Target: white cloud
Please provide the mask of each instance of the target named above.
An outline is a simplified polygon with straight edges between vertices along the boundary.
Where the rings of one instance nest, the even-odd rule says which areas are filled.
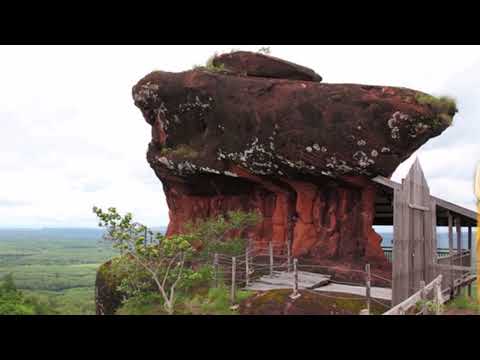
[[[168,212],[161,185],[146,162],[145,154],[151,131],[131,99],[131,88],[141,78],[153,70],[182,71],[202,63],[216,51],[228,51],[233,48],[256,50],[263,45],[242,46],[0,46],[0,226],[96,226],[91,206],[116,206],[121,211],[133,211],[138,219],[151,225],[167,225]],[[430,142],[418,152],[433,193],[470,207],[471,175],[476,161],[480,160],[479,147],[480,122],[475,121],[480,112],[477,104],[480,76],[480,47],[412,46],[272,46],[273,55],[313,68],[328,82],[341,82],[403,86],[434,93],[450,93],[458,98],[461,112],[456,118],[454,127]],[[395,175],[400,176],[408,166],[408,162],[399,168]]]

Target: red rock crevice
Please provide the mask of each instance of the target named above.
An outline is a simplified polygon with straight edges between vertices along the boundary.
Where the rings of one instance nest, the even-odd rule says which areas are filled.
[[[176,184],[172,183],[164,187],[170,212],[170,220],[167,235],[181,233],[188,222],[224,214],[232,210],[257,211],[262,215],[262,221],[257,227],[251,230],[249,236],[252,240],[254,248],[266,248],[271,240],[276,254],[286,254],[288,241],[291,241],[292,256],[310,258],[318,261],[326,259],[343,261],[385,263],[385,259],[381,247],[381,238],[372,228],[374,216],[375,190],[367,181],[363,187],[334,183],[316,185],[308,182],[285,180],[281,183],[275,183],[251,174],[243,169],[237,167],[231,170],[248,183],[243,193],[218,195],[208,194],[203,195],[193,194],[198,191],[195,185]]]

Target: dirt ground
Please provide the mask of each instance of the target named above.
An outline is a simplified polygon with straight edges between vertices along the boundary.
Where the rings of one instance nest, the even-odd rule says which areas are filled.
[[[467,309],[449,309],[445,311],[444,312],[442,315],[480,315],[480,313],[477,312],[473,310]]]

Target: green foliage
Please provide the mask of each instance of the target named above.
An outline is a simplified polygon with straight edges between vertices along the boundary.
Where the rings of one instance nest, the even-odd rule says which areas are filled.
[[[437,115],[440,121],[449,125],[452,125],[453,117],[458,111],[455,99],[451,97],[447,96],[436,97],[426,94],[416,94],[416,100],[419,104],[431,106]]]
[[[238,309],[232,309],[230,294],[230,289],[223,286],[216,288],[210,288],[206,296],[196,296],[192,302],[190,302],[190,309],[192,314],[204,314],[221,315],[238,314]],[[236,299],[238,303],[249,297],[254,293],[250,291],[240,290],[236,294]]]
[[[121,315],[162,315],[167,314],[164,305],[164,301],[161,295],[156,292],[143,292],[130,297],[123,302],[121,307],[117,310],[116,314]]]
[[[225,64],[215,65],[214,62],[215,58],[219,56],[217,52],[209,58],[208,59],[205,65],[195,65],[193,68],[196,70],[201,70],[211,72],[216,72],[223,73],[227,72],[227,70],[224,65]]]
[[[272,54],[271,53],[271,48],[269,47],[261,47],[258,51],[258,53],[262,53],[266,55]]]
[[[123,216],[119,215],[115,208],[109,208],[106,212],[94,206],[93,210],[100,220],[99,226],[106,226],[106,238],[112,241],[114,247],[118,248],[123,253],[128,254],[122,264],[129,267],[125,272],[127,276],[123,278],[119,290],[129,296],[135,296],[151,287],[152,282],[162,296],[168,313],[174,313],[175,297],[175,290],[184,286],[184,284],[194,280],[197,275],[194,268],[185,266],[185,262],[190,262],[195,251],[192,245],[194,238],[189,234],[182,234],[166,237],[161,234],[157,234],[148,245],[143,234],[148,233],[148,229],[143,225],[132,222],[132,216],[130,212]]]
[[[414,310],[416,313],[421,311],[424,307],[426,311],[426,313],[431,315],[436,313],[437,309],[439,313],[443,312],[445,308],[443,304],[436,304],[434,301],[430,300],[419,300],[415,305],[415,310]]]
[[[258,224],[261,219],[261,215],[257,212],[229,211],[226,216],[220,215],[214,218],[187,223],[185,227],[190,234],[195,238],[199,239],[202,243],[202,249],[203,255],[208,255],[216,252],[231,255],[238,255],[244,252],[247,244],[247,240],[239,236],[232,236],[232,234],[240,235],[246,230]]]
[[[106,238],[112,241],[113,245],[122,252],[123,256],[112,259],[108,272],[115,274],[120,281],[117,290],[126,295],[127,299],[134,299],[126,306],[127,312],[133,312],[132,307],[142,308],[144,301],[143,296],[156,290],[161,297],[161,303],[156,302],[154,306],[161,305],[167,313],[172,314],[176,311],[177,302],[200,289],[208,287],[212,281],[214,271],[208,256],[214,251],[231,254],[244,253],[246,242],[240,235],[248,228],[258,223],[260,216],[256,213],[247,213],[239,211],[230,211],[227,215],[188,224],[186,233],[166,237],[160,234],[156,235],[148,245],[145,241],[144,234],[148,229],[143,225],[132,222],[133,218],[129,212],[124,216],[119,215],[115,208],[109,208],[106,212],[94,206],[93,212],[99,217],[99,225],[106,228]],[[227,241],[227,237],[232,237],[232,231],[237,233],[232,240]],[[103,274],[106,280],[112,275]]]
[[[14,283],[12,274],[6,274],[0,281],[0,315],[35,315],[39,309],[39,303],[34,299],[30,298],[26,298],[22,292],[18,290]]]
[[[468,297],[466,292],[466,288],[462,289],[462,293],[449,302],[446,307],[447,310],[454,309],[469,310],[480,314],[480,305],[477,300],[476,295],[477,295],[476,286],[476,282],[472,287],[472,297]]]
[[[230,296],[230,290],[224,286],[217,288],[211,288],[205,291],[191,292],[183,292],[178,297],[178,306],[176,307],[175,314],[182,315],[231,315],[238,314],[238,310],[231,307]],[[145,292],[129,299],[123,303],[117,314],[122,315],[165,315],[166,313],[163,304],[163,298],[152,292]],[[237,291],[237,300],[241,301],[254,294],[249,291]]]

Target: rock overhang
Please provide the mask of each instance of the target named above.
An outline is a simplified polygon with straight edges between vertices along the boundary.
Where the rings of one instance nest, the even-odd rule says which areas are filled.
[[[163,166],[180,176],[187,176],[198,172],[235,176],[232,166],[243,166],[257,175],[289,177],[299,174],[317,176],[362,175],[371,177],[377,175],[390,176],[398,165],[431,138],[439,135],[448,127],[455,112],[448,108],[439,108],[424,100],[432,97],[419,91],[403,88],[354,84],[330,84],[298,80],[265,78],[230,75],[199,70],[192,70],[181,73],[153,72],[142,79],[132,90],[135,102],[152,128],[152,145],[149,150],[156,155],[149,157],[154,166]]]

